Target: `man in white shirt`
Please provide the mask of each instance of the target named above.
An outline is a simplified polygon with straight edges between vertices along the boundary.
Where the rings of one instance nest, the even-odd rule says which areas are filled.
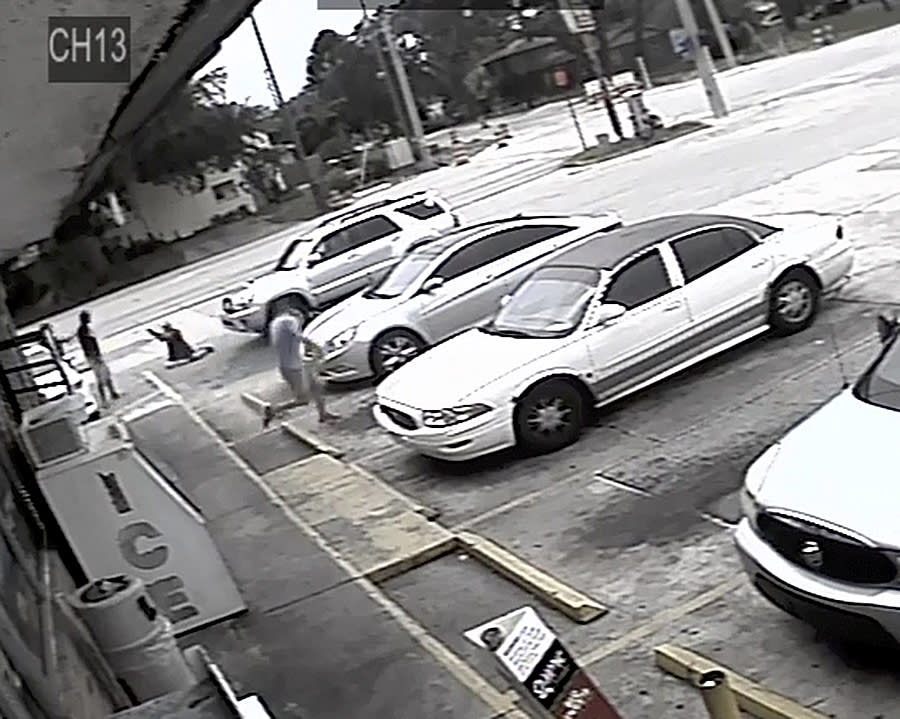
[[[302,336],[303,318],[301,313],[295,310],[291,310],[273,319],[270,326],[270,341],[276,350],[280,374],[291,390],[293,399],[277,405],[270,405],[265,408],[262,427],[266,428],[276,416],[296,407],[305,406],[311,398],[315,403],[320,423],[337,420],[338,416],[328,412],[325,403],[324,390],[320,377],[321,349]]]

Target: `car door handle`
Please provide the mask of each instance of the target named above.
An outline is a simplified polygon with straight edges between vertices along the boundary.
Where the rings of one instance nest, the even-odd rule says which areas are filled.
[[[357,259],[359,258],[359,254],[350,254],[346,256],[346,259],[351,260]]]
[[[768,260],[767,259],[763,259],[755,262],[751,265],[751,268],[755,269],[760,268],[768,264]]]
[[[681,303],[675,303],[667,306],[663,308],[664,313],[665,312],[672,312],[678,310],[682,307]]]

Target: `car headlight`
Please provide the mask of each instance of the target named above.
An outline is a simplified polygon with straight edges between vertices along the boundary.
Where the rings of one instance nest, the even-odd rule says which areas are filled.
[[[323,349],[327,355],[340,350],[347,346],[354,338],[357,332],[358,326],[354,326],[344,330],[326,342]]]
[[[489,405],[483,404],[471,404],[436,410],[427,410],[423,412],[423,423],[426,427],[437,428],[447,427],[471,420],[488,412],[492,409]]]

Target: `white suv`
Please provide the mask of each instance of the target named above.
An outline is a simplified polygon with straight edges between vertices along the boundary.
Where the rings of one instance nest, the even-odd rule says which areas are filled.
[[[367,204],[332,215],[288,244],[272,271],[242,286],[222,300],[221,320],[225,328],[238,332],[265,333],[272,318],[289,308],[301,309],[307,317],[364,288],[394,265],[410,251],[435,239],[445,232],[461,224],[460,219],[445,200],[431,190]]]

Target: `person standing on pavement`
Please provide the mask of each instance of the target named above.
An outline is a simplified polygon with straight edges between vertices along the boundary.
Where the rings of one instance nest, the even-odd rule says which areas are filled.
[[[100,398],[101,404],[104,408],[108,406],[108,398],[115,400],[121,397],[114,387],[110,371],[103,357],[96,337],[91,327],[91,315],[87,310],[80,312],[80,323],[76,334],[86,360],[94,373]]]
[[[279,372],[293,395],[292,399],[276,405],[269,405],[265,408],[262,427],[267,428],[275,417],[291,409],[307,405],[311,398],[316,406],[319,422],[327,422],[337,420],[338,416],[328,412],[325,404],[324,389],[320,376],[322,354],[321,349],[302,335],[303,323],[303,315],[297,310],[292,309],[274,319],[270,326],[270,340],[277,353]]]

